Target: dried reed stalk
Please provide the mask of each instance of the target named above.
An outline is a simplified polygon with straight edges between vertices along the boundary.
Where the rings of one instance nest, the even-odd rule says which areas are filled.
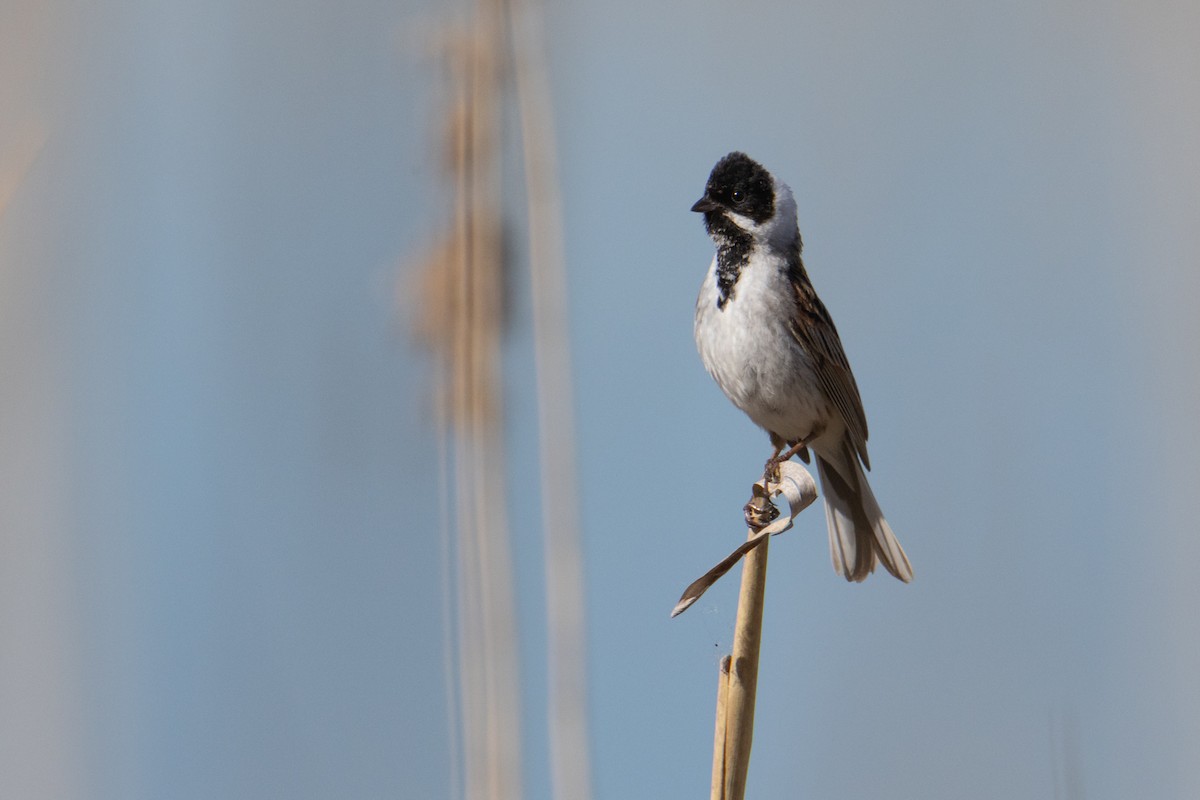
[[[716,720],[714,738],[714,749],[710,800],[721,800],[725,793],[725,754],[726,730],[730,674],[732,657],[726,654],[720,663],[718,689],[716,707]]]
[[[768,535],[744,555],[737,616],[734,635],[732,656],[721,663],[721,689],[718,697],[711,800],[744,800],[752,744],[769,540]],[[748,537],[753,539],[770,521],[766,514],[773,511],[768,494],[756,492],[747,507],[747,520],[753,522]]]

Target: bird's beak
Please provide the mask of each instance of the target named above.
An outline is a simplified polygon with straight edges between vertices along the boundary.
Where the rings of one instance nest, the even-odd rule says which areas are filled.
[[[709,212],[717,209],[718,205],[706,195],[705,195],[691,207],[691,211],[696,212]]]

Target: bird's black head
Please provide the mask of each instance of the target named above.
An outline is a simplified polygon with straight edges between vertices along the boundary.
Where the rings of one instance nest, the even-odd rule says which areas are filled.
[[[720,217],[733,223],[730,213],[745,217],[760,225],[771,219],[775,211],[775,196],[772,176],[764,167],[741,152],[732,152],[720,160],[713,169],[706,184],[704,196],[692,206],[692,211],[704,213],[707,226],[711,229]]]

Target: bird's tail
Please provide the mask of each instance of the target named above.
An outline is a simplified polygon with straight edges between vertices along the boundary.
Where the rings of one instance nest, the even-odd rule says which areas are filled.
[[[825,502],[831,553],[834,569],[851,581],[862,581],[874,570],[877,558],[892,575],[906,583],[912,580],[913,572],[908,559],[884,517],[870,488],[859,460],[845,439],[836,452],[815,454]]]

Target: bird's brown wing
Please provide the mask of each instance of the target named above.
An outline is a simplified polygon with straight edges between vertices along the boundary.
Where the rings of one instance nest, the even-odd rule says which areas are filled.
[[[792,271],[792,284],[796,301],[796,310],[789,326],[793,336],[811,357],[822,387],[843,418],[853,446],[866,468],[871,469],[866,446],[868,430],[862,403],[856,383],[832,319],[813,288],[801,264]]]

